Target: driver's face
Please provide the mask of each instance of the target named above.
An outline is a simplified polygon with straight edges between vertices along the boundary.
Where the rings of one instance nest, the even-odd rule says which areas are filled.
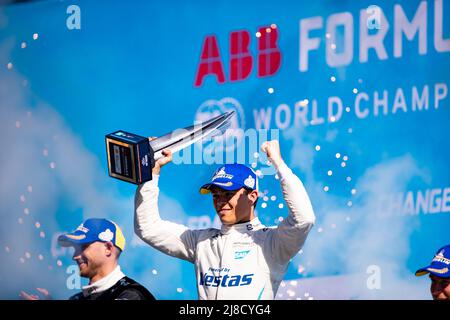
[[[450,300],[450,278],[442,278],[432,274],[430,274],[430,278],[432,282],[431,285],[430,289],[433,299],[438,300]]]
[[[250,221],[251,213],[251,209],[253,205],[253,201],[249,198],[249,194],[246,189],[242,188],[235,190],[230,191],[218,188],[215,188],[211,190],[214,206],[217,213],[220,219],[223,224],[230,225]]]

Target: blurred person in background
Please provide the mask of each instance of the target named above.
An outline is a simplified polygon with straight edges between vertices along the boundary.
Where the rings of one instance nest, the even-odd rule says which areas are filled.
[[[446,245],[438,250],[434,257],[429,265],[420,269],[416,271],[415,275],[420,276],[428,274],[431,280],[431,284],[430,288],[431,294],[434,300],[450,300],[450,245]]]
[[[121,270],[118,260],[125,246],[125,238],[119,226],[111,220],[103,219],[94,218],[85,220],[74,232],[59,236],[58,242],[61,246],[74,248],[73,260],[78,264],[80,277],[89,278],[89,284],[83,287],[81,292],[70,297],[69,300],[155,300],[154,296],[144,287],[132,279],[126,276]],[[30,300],[39,300],[40,296],[21,291],[20,296],[25,299]],[[44,299],[51,299],[50,294],[46,289],[40,288],[36,289],[42,294]]]

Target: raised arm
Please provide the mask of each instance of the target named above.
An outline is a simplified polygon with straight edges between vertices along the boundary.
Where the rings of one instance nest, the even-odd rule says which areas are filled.
[[[158,185],[160,168],[172,160],[172,154],[170,150],[163,150],[164,157],[157,161],[153,170],[153,179],[139,186],[136,191],[135,198],[135,205],[134,226],[136,235],[151,246],[169,255],[193,262],[195,258],[196,232],[183,225],[168,221],[162,220],[159,213],[158,204],[159,189]]]
[[[315,222],[315,215],[308,195],[301,181],[284,162],[281,156],[278,140],[265,142],[261,147],[277,170],[284,199],[288,208],[289,214],[272,233],[272,237],[270,237],[272,255],[275,260],[281,262],[289,261],[302,247],[307,237],[310,230]]]

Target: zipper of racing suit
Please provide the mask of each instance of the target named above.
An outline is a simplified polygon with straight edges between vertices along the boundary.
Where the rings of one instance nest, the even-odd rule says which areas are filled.
[[[231,235],[231,233],[227,233],[229,234],[221,234],[220,237],[225,237],[223,243],[223,248],[220,248],[220,246],[218,246],[218,250],[220,254],[219,270],[219,276],[221,272],[222,274],[222,267],[224,256],[225,251],[226,253],[226,247],[228,240],[228,239]],[[216,291],[215,301],[216,300],[217,300],[219,294],[220,282],[219,284]],[[222,282],[222,279],[221,280]]]

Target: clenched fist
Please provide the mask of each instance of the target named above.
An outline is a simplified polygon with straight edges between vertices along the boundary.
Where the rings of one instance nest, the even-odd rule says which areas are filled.
[[[261,150],[266,154],[268,158],[277,169],[282,163],[284,163],[283,159],[282,159],[278,140],[270,140],[272,141],[267,141],[262,144],[261,146]]]

